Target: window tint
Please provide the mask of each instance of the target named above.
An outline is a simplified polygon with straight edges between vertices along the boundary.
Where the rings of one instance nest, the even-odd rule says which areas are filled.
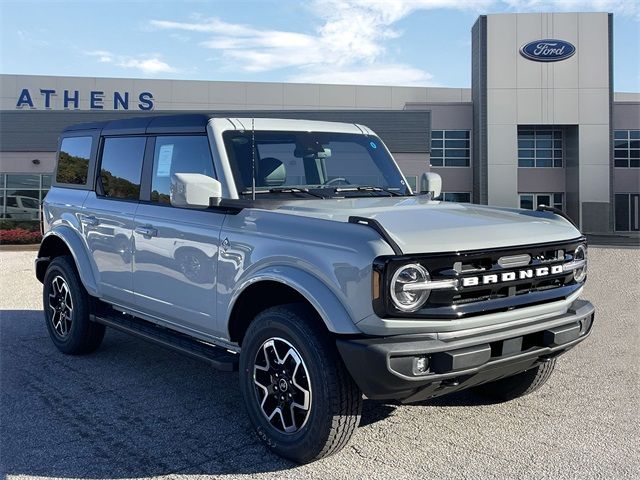
[[[442,201],[449,202],[466,203],[470,203],[471,198],[471,194],[468,192],[442,192],[440,196],[436,198]]]
[[[40,175],[36,174],[7,174],[6,185],[7,188],[17,188],[36,189],[40,189]]]
[[[210,177],[214,177],[212,161],[207,136],[167,136],[156,138],[154,154],[154,162],[151,195],[151,201],[170,204],[171,176],[176,173],[199,173]]]
[[[137,200],[139,198],[141,173],[146,137],[123,137],[121,138],[109,138],[105,139],[103,148],[100,175],[104,195],[108,197]]]
[[[518,167],[543,167],[547,168],[563,166],[563,131],[560,129],[544,129],[544,127],[519,127],[517,135],[518,143]]]
[[[408,176],[404,177],[406,178],[408,184],[414,193],[416,193],[418,189],[417,187],[418,181],[418,177],[416,176]]]
[[[470,132],[467,130],[433,130],[432,135],[430,157],[430,164],[433,166],[458,167],[470,166]]]
[[[56,179],[57,183],[83,185],[87,183],[87,179],[92,145],[92,137],[87,136],[85,137],[70,137],[62,139],[58,160]]]
[[[37,220],[39,211],[39,190],[6,190],[6,217],[16,220],[23,220],[27,221],[32,220]]]
[[[325,132],[279,132],[257,131],[254,138],[250,132],[242,132],[230,131],[223,134],[227,152],[237,188],[241,194],[249,194],[252,183],[254,153],[252,146],[255,140],[255,168],[256,186],[258,190],[267,191],[281,187],[308,188],[322,190],[321,194],[327,196],[344,194],[334,190],[339,187],[347,187],[354,190],[348,195],[363,195],[357,190],[357,186],[373,186],[390,189],[402,193],[407,191],[403,180],[388,154],[376,137],[366,135]]]
[[[615,167],[629,168],[640,168],[640,141],[636,139],[640,138],[640,130],[616,130],[614,133],[614,163]]]
[[[525,193],[519,195],[520,201],[520,208],[533,210],[535,208],[541,205],[551,206],[563,211],[564,211],[564,193]]]

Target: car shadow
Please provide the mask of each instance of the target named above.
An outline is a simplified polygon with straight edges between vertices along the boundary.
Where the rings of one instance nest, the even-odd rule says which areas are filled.
[[[364,402],[361,420],[359,426],[363,427],[386,419],[393,414],[396,409],[401,406],[410,408],[415,407],[461,407],[491,405],[496,403],[496,401],[486,397],[477,394],[469,390],[451,393],[443,396],[408,404],[404,404],[400,401],[388,400],[373,400],[369,399]]]
[[[89,356],[70,356],[59,353],[49,339],[41,310],[0,310],[0,473],[4,475],[21,475],[69,478],[133,478],[178,474],[205,474],[212,475],[275,472],[291,469],[297,466],[273,454],[258,440],[247,418],[239,391],[236,373],[218,372],[205,363],[109,329],[101,348]],[[360,425],[366,426],[386,419],[400,404],[396,402],[365,400]],[[464,392],[418,404],[439,406],[477,404],[478,398]]]
[[[293,468],[297,466],[273,454],[259,441],[247,419],[237,384],[237,374],[216,371],[207,364],[109,329],[101,348],[93,354],[84,356],[67,356],[58,352],[48,337],[41,310],[1,310],[0,319],[0,472],[3,476],[14,475],[71,478],[135,478],[175,474],[221,474],[275,472]]]

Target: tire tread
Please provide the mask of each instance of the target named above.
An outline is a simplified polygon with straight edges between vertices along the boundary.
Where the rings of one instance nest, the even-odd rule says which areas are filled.
[[[299,463],[308,463],[331,455],[339,451],[348,443],[359,423],[362,409],[362,394],[343,364],[335,346],[316,313],[306,306],[299,304],[289,304],[270,308],[259,314],[249,327],[245,339],[254,335],[256,330],[261,329],[261,316],[277,316],[294,325],[303,325],[303,328],[296,329],[309,345],[320,347],[315,349],[320,358],[319,371],[327,372],[329,399],[329,407],[331,419],[326,438],[317,444],[311,449],[291,453],[278,451],[282,455],[287,457]]]
[[[71,355],[82,355],[91,353],[101,346],[105,331],[104,325],[93,322],[89,319],[91,308],[91,298],[84,286],[79,276],[72,257],[68,255],[55,257],[49,265],[45,274],[43,294],[43,306],[45,310],[45,320],[53,342],[61,352]],[[74,317],[73,321],[76,325],[72,325],[71,337],[66,341],[62,341],[54,335],[51,329],[49,318],[46,313],[47,306],[46,291],[49,273],[56,269],[62,272],[71,290],[74,303]]]

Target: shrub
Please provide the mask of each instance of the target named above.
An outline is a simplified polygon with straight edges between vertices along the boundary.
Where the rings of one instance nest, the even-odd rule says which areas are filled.
[[[32,231],[22,228],[14,228],[16,229],[4,230],[0,230],[0,244],[36,244],[40,242],[42,238],[42,236],[39,231]]]
[[[30,220],[0,219],[0,230],[4,230],[23,229],[30,231],[40,231],[40,225],[38,221]]]

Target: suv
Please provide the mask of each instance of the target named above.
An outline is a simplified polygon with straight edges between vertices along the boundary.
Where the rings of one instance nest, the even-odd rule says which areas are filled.
[[[55,182],[42,205],[45,233],[36,262],[36,276],[43,284],[45,321],[54,345],[65,354],[84,354],[98,349],[107,326],[149,339],[205,360],[225,371],[239,370],[240,389],[249,416],[260,438],[278,454],[303,464],[334,453],[346,445],[359,422],[363,397],[415,402],[469,388],[501,400],[513,399],[539,388],[551,376],[557,357],[583,340],[591,331],[595,308],[580,297],[587,274],[586,239],[563,213],[544,206],[535,211],[436,201],[441,189],[439,175],[423,174],[419,194],[413,193],[390,153],[375,133],[363,125],[282,119],[212,118],[204,114],[148,117],[79,125],[65,129],[60,138]]]

